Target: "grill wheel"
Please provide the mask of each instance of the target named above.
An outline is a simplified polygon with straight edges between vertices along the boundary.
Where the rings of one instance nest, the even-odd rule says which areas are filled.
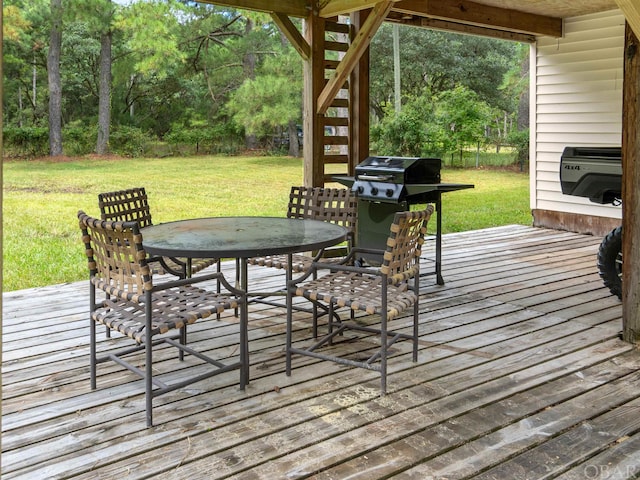
[[[599,273],[605,285],[610,291],[614,295],[621,299],[622,297],[622,226],[620,226],[610,232],[603,240],[600,245],[598,253],[598,265]]]

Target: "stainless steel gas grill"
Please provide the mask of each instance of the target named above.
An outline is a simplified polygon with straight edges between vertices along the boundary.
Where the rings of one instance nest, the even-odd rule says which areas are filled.
[[[382,157],[377,156],[368,158],[355,167],[355,176],[332,176],[335,181],[352,188],[358,197],[358,215],[355,244],[362,248],[384,250],[390,227],[396,212],[409,210],[412,205],[434,203],[436,207],[436,248],[435,271],[422,274],[425,275],[435,274],[437,283],[442,286],[444,282],[441,272],[441,259],[442,193],[472,188],[471,184],[451,184],[441,183],[441,160],[437,158],[393,157]],[[382,255],[364,255],[363,260],[373,265],[380,264]]]
[[[360,200],[374,202],[396,203],[407,202],[408,196],[407,184],[440,184],[441,160],[436,158],[379,157],[368,157],[355,168],[355,180],[352,187]],[[421,203],[418,198],[419,194],[411,195],[413,203]]]

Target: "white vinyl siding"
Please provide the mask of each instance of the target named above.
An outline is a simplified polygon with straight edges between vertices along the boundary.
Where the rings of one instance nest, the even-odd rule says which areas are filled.
[[[621,218],[621,208],[597,205],[586,199],[561,194],[559,175],[560,157],[565,146],[621,146],[624,31],[625,19],[620,10],[613,11],[564,19],[564,38],[539,38],[532,50],[531,84],[535,86],[532,97],[531,192],[531,208],[615,218]]]

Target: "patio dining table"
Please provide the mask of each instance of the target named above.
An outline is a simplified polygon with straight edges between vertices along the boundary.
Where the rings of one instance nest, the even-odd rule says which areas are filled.
[[[319,250],[338,244],[347,239],[349,233],[347,229],[339,225],[317,220],[283,218],[277,217],[240,216],[242,217],[214,217],[182,220],[148,226],[142,229],[144,247],[148,254],[176,257],[197,258],[236,258],[239,264],[239,288],[248,293],[247,258],[268,255],[286,254],[290,256],[295,253]],[[240,308],[247,309],[247,301]],[[288,279],[292,272],[287,271]],[[246,310],[244,318],[248,318]],[[250,378],[248,370],[246,378]]]

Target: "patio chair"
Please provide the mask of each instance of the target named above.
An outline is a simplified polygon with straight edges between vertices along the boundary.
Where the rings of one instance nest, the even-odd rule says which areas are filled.
[[[239,360],[225,363],[195,351],[186,345],[187,325],[229,309],[234,309],[246,302],[246,293],[233,288],[220,273],[200,275],[195,278],[179,279],[156,285],[149,267],[138,222],[115,222],[95,219],[80,211],[78,217],[90,273],[90,380],[92,390],[97,388],[97,364],[112,360],[144,378],[145,386],[147,426],[153,426],[152,405],[153,398],[216,375],[235,369],[240,369],[240,388],[243,389],[248,381],[248,349],[246,308],[240,308],[239,335]],[[181,361],[185,352],[210,364],[213,368],[192,376],[180,372],[169,375],[180,379],[167,383],[154,374],[153,356],[154,348],[163,343],[176,347]],[[106,352],[98,357],[95,327],[98,323],[131,338],[136,344],[115,353]],[[228,290],[224,293],[219,293],[194,284],[217,280]],[[97,289],[105,293],[103,299],[96,299]],[[135,353],[144,351],[144,358]],[[138,363],[145,363],[143,368],[138,367]]]
[[[307,271],[314,260],[325,262],[338,263],[342,262],[353,247],[357,216],[357,196],[349,189],[335,188],[292,186],[290,191],[286,217],[290,218],[319,220],[334,223],[346,227],[350,232],[346,248],[344,246],[319,252],[313,252],[291,255],[291,267],[289,271],[289,255],[273,255],[251,258],[247,260],[248,264],[287,270],[286,282],[292,279],[290,274]],[[317,338],[318,326],[318,303],[313,304],[313,337]],[[267,300],[267,294],[258,296],[253,300],[272,305],[281,306],[278,302]],[[321,307],[323,314],[327,313],[327,309]],[[272,293],[282,295],[282,291]],[[306,311],[302,308],[295,307],[299,310]]]
[[[428,221],[434,210],[431,204],[425,210],[396,212],[381,265],[378,269],[344,265],[335,265],[314,261],[310,270],[300,277],[288,282],[287,297],[286,374],[291,375],[291,354],[300,354],[347,365],[379,371],[381,375],[381,394],[386,394],[387,378],[387,360],[390,347],[399,340],[407,339],[413,342],[413,362],[417,361],[418,342],[419,263]],[[292,315],[293,296],[301,296],[313,302],[327,303],[329,310],[328,334],[304,348],[292,347],[293,326]],[[341,335],[340,346],[353,345],[353,339],[343,335],[348,330],[355,330],[380,336],[380,343],[372,354],[369,343],[364,338],[368,358],[362,359],[363,352],[355,352],[357,359],[332,354],[338,342],[333,343],[337,336]],[[389,323],[409,307],[413,307],[411,333],[404,332],[409,328],[399,324],[395,331],[388,330]],[[335,308],[346,307],[350,308],[350,319],[333,323]],[[359,311],[378,316],[379,327],[370,322],[365,323],[362,316],[353,319],[353,313]],[[350,257],[361,253],[373,253],[356,247],[350,253]],[[329,347],[329,351],[320,352],[321,347]],[[316,275],[321,270],[328,271],[323,275]]]
[[[348,253],[353,246],[356,225],[357,211],[357,202],[355,194],[348,189],[315,187],[292,186],[290,193],[286,217],[292,218],[320,220],[342,225],[350,231],[346,253]],[[273,255],[247,259],[249,264],[282,269],[288,269],[288,255]],[[307,271],[314,259],[313,255],[297,254],[292,256],[291,270],[294,274]],[[340,262],[345,256],[333,255],[339,252],[328,250],[323,253],[322,261]]]
[[[141,187],[102,193],[97,196],[102,220],[123,222],[132,221],[138,221],[140,229],[152,224],[152,218],[145,188]],[[191,270],[187,272],[188,261],[184,258],[158,257],[147,258],[147,262],[153,266],[154,272],[160,274],[169,273],[182,278],[189,277],[216,263],[220,272],[219,259],[191,259]]]

